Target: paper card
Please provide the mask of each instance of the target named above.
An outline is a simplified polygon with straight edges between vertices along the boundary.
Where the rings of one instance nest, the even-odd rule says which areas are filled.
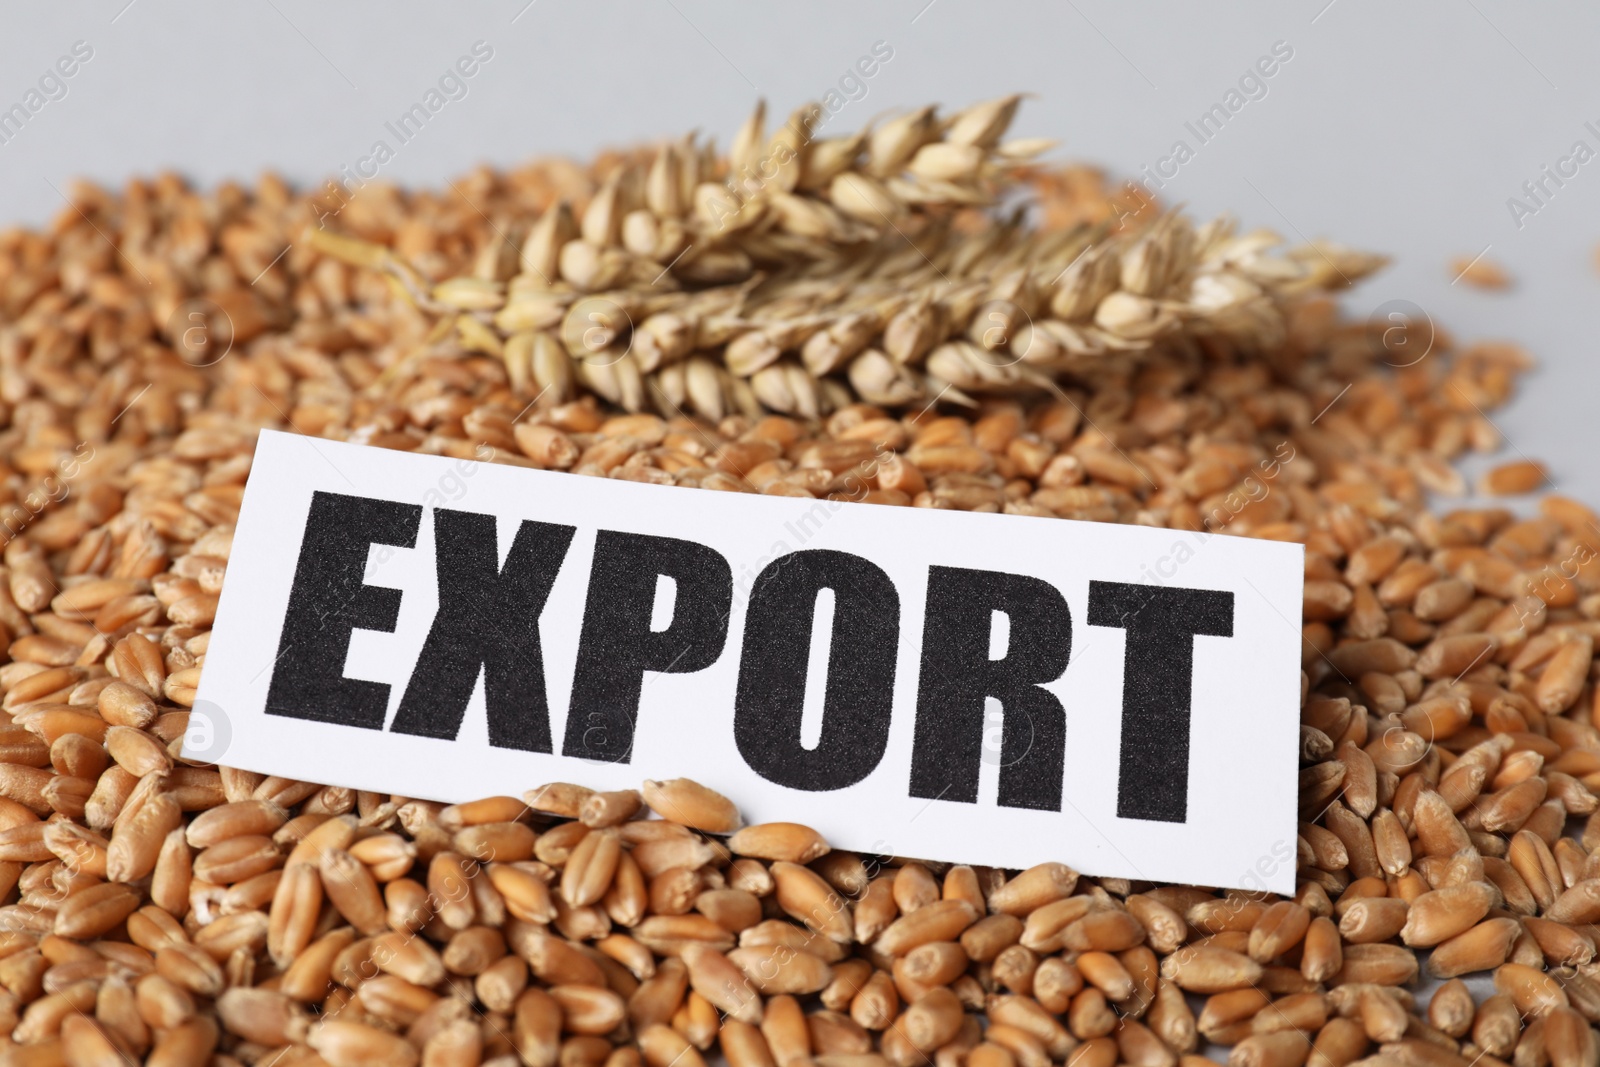
[[[691,777],[728,795],[750,821],[804,821],[843,849],[1016,868],[1056,859],[1092,875],[1293,892],[1295,869],[1303,549],[1298,545],[1144,527],[695,490],[481,463],[262,432],[248,483],[185,752],[189,757],[282,776],[449,802],[523,791],[553,780],[606,789],[635,788],[646,778]]]

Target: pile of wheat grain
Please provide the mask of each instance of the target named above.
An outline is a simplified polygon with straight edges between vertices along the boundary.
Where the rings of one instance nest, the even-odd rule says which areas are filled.
[[[1001,101],[941,120],[930,108],[855,139],[809,140],[799,118],[770,140],[746,128],[727,163],[694,145],[465,177],[440,193],[291,191],[274,178],[199,194],[170,176],[109,192],[82,187],[49,231],[0,234],[0,522],[5,528],[0,699],[0,1063],[86,1064],[694,1067],[716,1049],[735,1067],[1113,1067],[1171,1067],[1209,1041],[1243,1067],[1469,1067],[1594,1067],[1600,1006],[1600,751],[1592,650],[1600,624],[1600,519],[1577,502],[1550,497],[1534,520],[1491,508],[1433,513],[1425,493],[1461,493],[1453,458],[1498,446],[1487,412],[1507,398],[1525,357],[1507,345],[1386,349],[1322,295],[1375,263],[1327,246],[1274,255],[1268,238],[1189,224],[1107,190],[1084,172],[1016,171]],[[1307,544],[1299,879],[1293,899],[1081,876],[1059,863],[1013,872],[832,851],[801,823],[744,827],[724,798],[683,780],[609,794],[564,784],[453,807],[179,761],[257,427],[265,426],[409,450],[688,486],[1207,529]],[[1043,200],[1035,222],[983,207],[1020,180]],[[1513,463],[1487,481],[1496,492],[1531,489],[1543,472]],[[1422,971],[1447,981],[1423,1002],[1413,993]]]

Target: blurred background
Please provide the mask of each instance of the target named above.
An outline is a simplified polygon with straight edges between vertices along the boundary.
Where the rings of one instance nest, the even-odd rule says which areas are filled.
[[[1600,73],[1593,59],[1600,8],[1570,2],[1282,0],[1219,4],[930,0],[773,6],[681,0],[506,0],[460,8],[364,0],[332,6],[292,0],[252,0],[224,6],[179,0],[112,0],[8,9],[0,50],[0,224],[42,225],[67,206],[62,195],[76,175],[115,185],[131,175],[176,169],[202,185],[276,170],[297,185],[353,174],[411,185],[438,185],[480,163],[512,164],[537,154],[573,154],[700,129],[725,144],[760,97],[778,120],[804,101],[823,100],[834,114],[828,133],[857,128],[890,110],[937,101],[953,107],[1020,90],[1034,93],[1012,130],[1061,142],[1047,159],[1094,162],[1203,218],[1230,211],[1247,227],[1268,226],[1292,242],[1320,237],[1393,256],[1394,264],[1344,298],[1351,314],[1414,307],[1459,340],[1501,338],[1523,343],[1541,363],[1513,404],[1494,417],[1508,443],[1500,458],[1544,459],[1559,490],[1599,501],[1596,332],[1600,314]],[[1501,290],[1472,284],[1497,266],[1510,280]]]

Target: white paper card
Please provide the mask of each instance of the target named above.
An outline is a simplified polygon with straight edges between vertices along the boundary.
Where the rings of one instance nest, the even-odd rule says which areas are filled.
[[[811,824],[838,848],[1016,868],[1056,859],[1092,875],[1293,892],[1295,859],[1303,550],[1299,545],[1134,526],[705,491],[539,471],[262,432],[248,483],[185,752],[188,757],[289,777],[451,802],[523,791],[552,780],[620,790],[650,778],[690,777],[729,795],[750,822],[785,820]]]

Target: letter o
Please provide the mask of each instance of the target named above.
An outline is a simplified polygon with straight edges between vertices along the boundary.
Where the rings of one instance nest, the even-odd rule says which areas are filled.
[[[885,571],[861,556],[816,548],[783,555],[764,568],[754,583],[747,615],[735,701],[734,736],[740,754],[757,773],[778,784],[806,791],[837,790],[859,782],[877,767],[887,747],[898,646],[899,596]],[[835,599],[821,734],[817,747],[808,750],[801,744],[801,722],[817,594],[824,588],[833,590]]]

